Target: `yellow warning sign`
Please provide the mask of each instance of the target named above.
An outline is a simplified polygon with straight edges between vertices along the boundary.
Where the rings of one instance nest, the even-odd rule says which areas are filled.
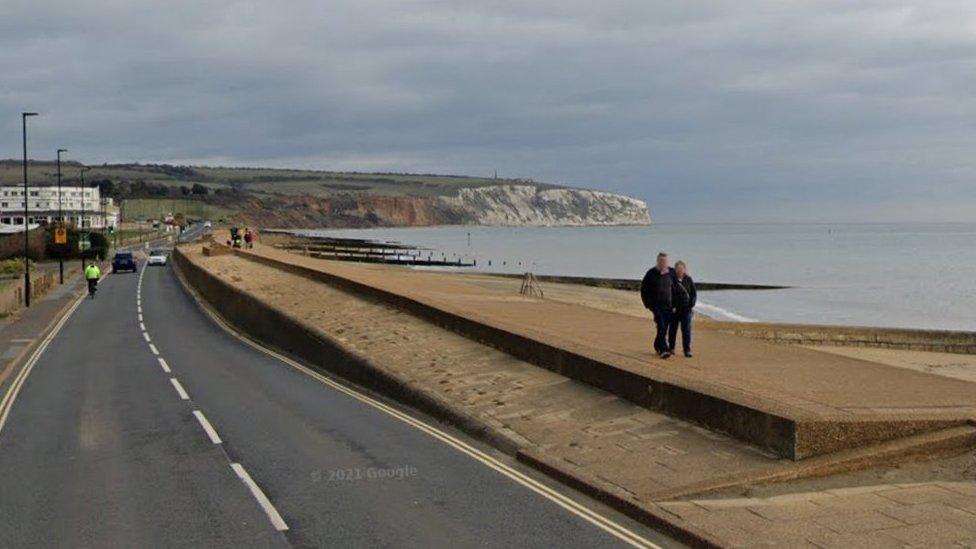
[[[58,227],[60,228],[55,228],[54,239],[55,244],[67,244],[68,240],[67,233],[67,229]]]

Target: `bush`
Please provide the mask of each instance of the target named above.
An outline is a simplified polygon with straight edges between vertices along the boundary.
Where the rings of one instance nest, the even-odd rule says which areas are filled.
[[[21,274],[24,272],[24,263],[23,258],[11,258],[0,261],[0,275]]]
[[[87,254],[92,254],[100,260],[105,260],[107,257],[109,245],[106,236],[102,233],[94,232],[89,234],[89,239],[91,243],[91,249]]]

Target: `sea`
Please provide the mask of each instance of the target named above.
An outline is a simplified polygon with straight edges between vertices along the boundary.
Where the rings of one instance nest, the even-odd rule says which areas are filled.
[[[730,290],[703,292],[699,295],[700,312],[723,320],[894,327],[976,331],[976,223],[828,224],[659,224],[638,227],[548,227],[532,228],[452,226],[421,228],[325,230],[307,231],[312,234],[396,242],[428,249],[436,257],[477,261],[477,266],[463,270],[621,278],[641,278],[659,251],[666,251],[673,260],[684,259],[695,281],[790,286],[775,290]]]

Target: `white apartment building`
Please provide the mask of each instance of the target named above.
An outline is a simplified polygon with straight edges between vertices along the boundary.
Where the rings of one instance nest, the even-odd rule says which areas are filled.
[[[81,188],[72,186],[61,186],[61,210],[66,223],[78,227],[97,229],[108,227],[116,228],[118,222],[119,212],[111,198],[104,199],[104,205],[98,187]],[[58,220],[58,186],[30,186],[28,190],[28,224],[53,223]],[[24,225],[24,187],[2,186],[0,190],[0,224],[11,225]]]

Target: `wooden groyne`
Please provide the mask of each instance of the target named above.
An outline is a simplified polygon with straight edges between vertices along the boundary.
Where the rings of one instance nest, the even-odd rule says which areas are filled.
[[[334,260],[414,266],[453,267],[473,267],[477,265],[476,260],[466,260],[461,257],[449,257],[445,254],[430,250],[394,242],[388,242],[359,239],[301,236],[293,235],[287,242],[274,244],[276,248],[311,257]]]
[[[642,280],[634,279],[608,278],[553,275],[534,275],[535,279],[540,282],[574,284],[597,287],[633,291],[639,291]],[[790,288],[790,286],[730,283],[702,282],[696,282],[696,286],[699,291],[737,290],[773,290]],[[493,273],[477,273],[509,278],[523,278],[525,274]]]

